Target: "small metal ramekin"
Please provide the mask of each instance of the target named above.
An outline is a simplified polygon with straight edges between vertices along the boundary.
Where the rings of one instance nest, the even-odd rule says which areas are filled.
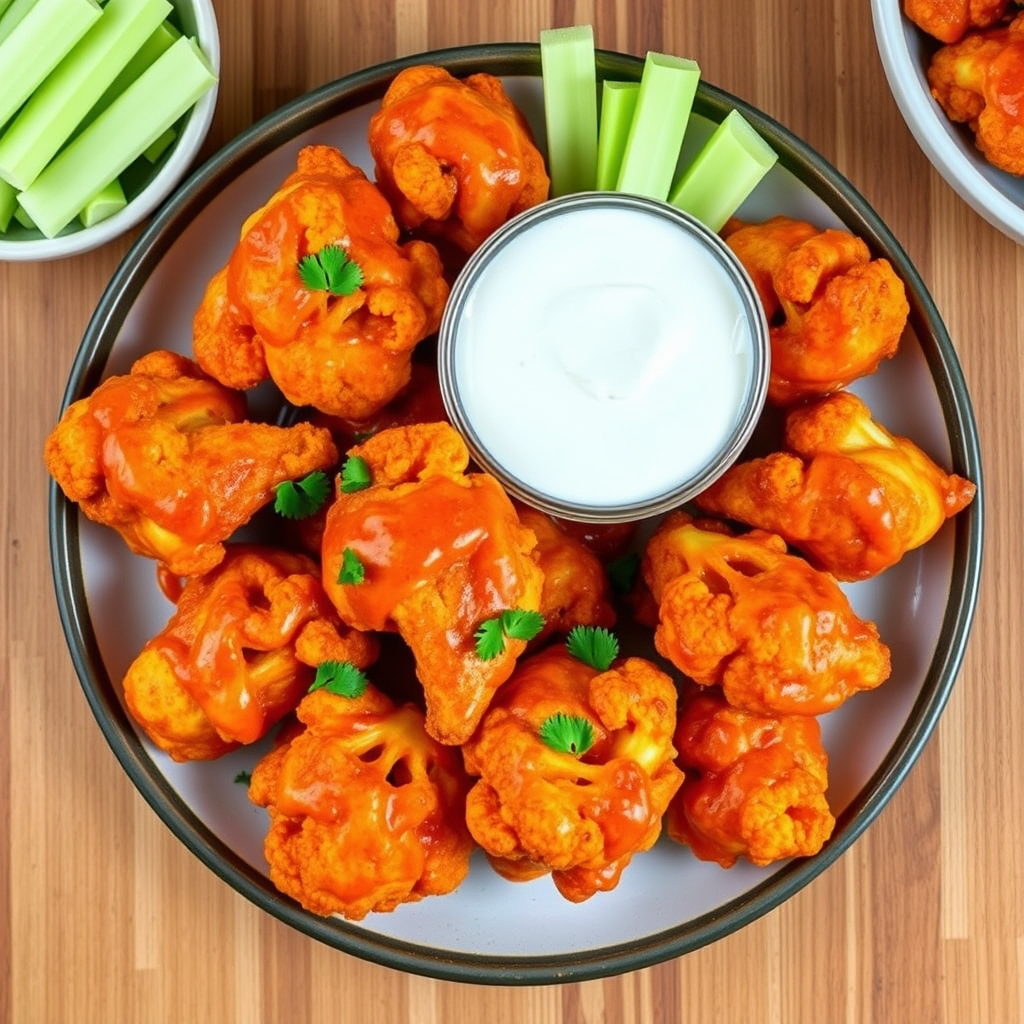
[[[623,522],[659,515],[681,505],[710,485],[736,461],[756,426],[765,402],[770,368],[769,329],[760,300],[748,273],[721,238],[693,217],[669,204],[630,194],[605,192],[587,192],[550,200],[513,218],[487,239],[470,258],[454,284],[440,325],[438,359],[441,394],[450,420],[463,437],[477,465],[497,478],[511,495],[536,508],[556,516],[586,522]],[[585,504],[566,500],[544,492],[510,471],[487,449],[466,413],[455,372],[460,320],[480,277],[496,254],[521,234],[537,224],[581,207],[625,209],[656,215],[671,222],[699,242],[706,253],[724,269],[738,296],[752,339],[751,370],[733,429],[720,447],[698,472],[650,499],[605,505]],[[643,438],[638,438],[638,453],[643,454]]]

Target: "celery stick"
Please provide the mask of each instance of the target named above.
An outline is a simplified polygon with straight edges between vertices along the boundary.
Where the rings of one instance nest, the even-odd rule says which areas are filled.
[[[36,0],[14,0],[0,18],[0,42],[7,38],[14,29],[23,19]]]
[[[118,71],[173,9],[167,0],[110,0],[99,19],[36,90],[0,138],[0,176],[21,190],[25,190],[53,157],[117,75]]]
[[[596,69],[592,26],[587,25],[540,31],[543,90],[552,196],[594,189],[596,180],[597,146],[597,112]]]
[[[118,72],[111,84],[100,97],[75,130],[71,137],[75,138],[97,118],[113,101],[117,97],[165,52],[182,34],[166,20],[145,40],[139,49]]]
[[[0,20],[11,4],[12,0],[0,0]]]
[[[182,37],[131,85],[76,139],[69,143],[20,196],[19,200],[47,237],[53,237],[81,211],[92,196],[116,177],[164,131],[178,120],[216,80],[194,38]]]
[[[19,203],[14,210],[14,219],[23,227],[27,229],[35,229],[36,225],[31,218]]]
[[[617,191],[632,193],[660,200],[667,198],[675,173],[681,147],[700,75],[700,68],[694,61],[658,53],[647,53],[637,104],[623,156]]]
[[[5,232],[18,205],[18,195],[16,190],[6,182],[0,180],[0,232]]]
[[[635,110],[640,87],[639,83],[603,81],[598,139],[596,188],[603,191],[614,190],[618,180],[623,153]]]
[[[716,129],[673,190],[669,198],[670,203],[697,218],[714,231],[718,231],[775,163],[778,156],[737,111],[733,109]]]
[[[102,9],[95,0],[37,0],[34,5],[6,39],[0,45],[0,82],[5,83],[0,95],[0,125],[6,123],[100,16]]]
[[[123,189],[119,181],[115,178],[88,201],[79,215],[84,227],[88,228],[119,211],[127,205],[127,200]],[[112,4],[116,0],[108,0]]]
[[[158,138],[143,151],[143,157],[150,163],[156,163],[173,143],[177,137],[177,131],[172,127],[163,132]]]

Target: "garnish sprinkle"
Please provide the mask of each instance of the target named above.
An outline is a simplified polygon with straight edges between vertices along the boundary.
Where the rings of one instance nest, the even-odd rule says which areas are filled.
[[[298,519],[309,517],[319,511],[328,498],[330,491],[330,482],[327,474],[321,471],[314,471],[299,481],[285,481],[274,488],[275,496],[274,511],[287,518]]]
[[[622,556],[609,562],[606,567],[606,572],[614,594],[625,595],[632,591],[641,565],[641,559],[639,554],[634,552]]]
[[[251,773],[243,770],[238,772],[233,779],[234,783],[248,786],[251,781]]]
[[[309,689],[310,693],[322,688],[333,694],[349,698],[357,698],[364,693],[368,685],[368,679],[357,666],[350,662],[324,661],[317,668],[314,680]]]
[[[606,628],[577,625],[567,635],[566,647],[570,655],[601,672],[606,672],[619,653],[619,643],[617,637]]]
[[[477,655],[482,660],[492,660],[505,650],[505,638],[527,641],[536,636],[543,628],[544,618],[539,612],[515,608],[505,610],[498,616],[484,621],[475,633]]]
[[[343,493],[353,493],[369,487],[371,485],[372,479],[368,463],[361,456],[349,456],[342,467],[340,488]]]
[[[539,731],[540,738],[549,748],[578,757],[586,753],[593,744],[595,739],[593,726],[589,720],[580,716],[573,716],[559,712],[547,718],[542,724]]]
[[[364,283],[363,271],[355,261],[351,260],[339,245],[327,245],[316,253],[312,253],[302,258],[298,264],[298,274],[305,287],[313,291],[326,291],[334,295],[343,296],[350,295]]]
[[[365,580],[365,567],[356,552],[347,546],[342,552],[342,564],[336,581],[341,585],[355,585],[362,584]]]

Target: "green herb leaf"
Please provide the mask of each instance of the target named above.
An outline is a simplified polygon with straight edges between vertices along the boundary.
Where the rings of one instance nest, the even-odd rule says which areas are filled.
[[[362,584],[365,580],[365,567],[356,552],[347,546],[342,552],[342,564],[336,581],[341,585],[355,585]]]
[[[368,463],[361,456],[349,456],[342,467],[340,488],[343,493],[353,493],[369,487],[373,483]]]
[[[350,295],[364,283],[363,271],[357,263],[350,259],[342,248],[336,245],[327,245],[318,252],[304,256],[298,265],[298,274],[305,287],[311,290],[327,291],[334,295],[343,296]]]
[[[593,726],[589,720],[580,716],[571,716],[560,712],[549,717],[542,724],[539,731],[540,738],[549,748],[578,757],[586,753],[593,744],[595,739]]]
[[[351,662],[325,661],[318,666],[314,680],[309,689],[310,693],[322,688],[333,694],[349,698],[357,698],[364,693],[368,685],[368,679],[362,671]]]
[[[275,494],[274,511],[287,518],[298,519],[309,517],[319,511],[328,498],[330,491],[330,480],[325,472],[315,471],[298,481],[285,481],[274,488]]]
[[[537,635],[544,626],[544,618],[539,612],[514,608],[505,610],[498,616],[483,622],[475,634],[477,645],[477,653],[481,660],[492,660],[505,650],[505,638],[528,641]]]
[[[607,670],[618,655],[619,645],[617,637],[604,627],[576,626],[568,634],[566,646],[570,655],[602,672]]]
[[[236,784],[249,785],[251,781],[251,773],[243,770],[238,772],[235,776],[233,780]]]
[[[641,564],[641,556],[634,552],[613,560],[607,564],[606,570],[613,592],[620,595],[629,594],[633,589]]]

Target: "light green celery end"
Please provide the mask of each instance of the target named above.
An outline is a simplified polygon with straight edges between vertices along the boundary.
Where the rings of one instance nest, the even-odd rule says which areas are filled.
[[[700,76],[700,69],[696,62],[664,54],[648,53],[643,71],[637,105],[628,136],[616,191],[636,194],[659,200],[666,200],[673,181],[683,140]]]
[[[150,163],[156,163],[160,158],[169,148],[173,143],[177,137],[177,132],[172,126],[164,132],[151,144],[143,151],[143,157]]]
[[[603,81],[599,126],[596,177],[596,189],[603,191],[614,190],[617,184],[626,143],[636,107],[640,86],[638,82],[623,82]]]
[[[737,110],[733,110],[727,115],[708,140],[672,191],[669,200],[671,204],[695,217],[712,230],[718,232],[777,161],[777,154],[757,133]]]
[[[597,147],[597,91],[593,31],[590,25],[541,31],[540,42],[549,170],[551,178],[551,195],[556,196],[594,189],[596,179]]]
[[[35,223],[19,203],[14,210],[14,220],[23,227],[31,230],[36,228]]]
[[[79,215],[84,227],[88,228],[125,208],[127,201],[123,188],[118,180],[114,179],[89,200]]]
[[[12,217],[18,204],[17,190],[8,183],[0,180],[0,232],[5,232],[9,225]]]

